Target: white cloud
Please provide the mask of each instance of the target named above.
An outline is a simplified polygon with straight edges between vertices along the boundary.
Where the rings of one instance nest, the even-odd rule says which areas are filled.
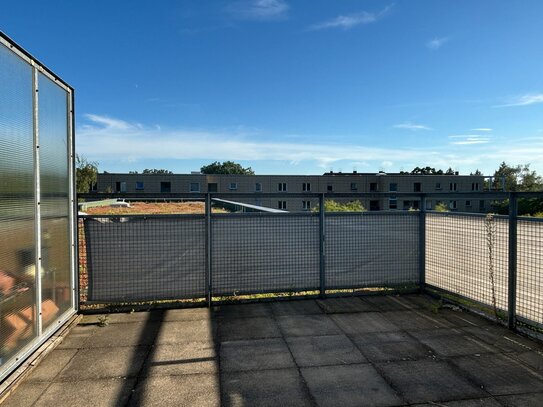
[[[450,144],[455,145],[467,145],[482,144],[486,144],[491,141],[491,137],[487,136],[488,135],[483,136],[479,135],[450,135],[449,138],[458,140],[450,142]]]
[[[339,28],[347,30],[359,25],[369,24],[377,21],[386,15],[395,4],[392,4],[377,13],[372,13],[364,11],[347,15],[341,15],[327,21],[310,26],[307,30],[319,30],[333,28]]]
[[[426,43],[426,47],[432,50],[437,50],[441,48],[445,43],[449,41],[449,37],[441,37],[437,38],[434,38]]]
[[[415,131],[420,130],[432,130],[432,128],[425,125],[420,124],[416,124],[409,122],[404,122],[406,123],[397,124],[393,126],[394,128],[411,130]]]
[[[236,18],[246,20],[273,20],[280,19],[285,17],[290,7],[284,0],[242,0],[232,3],[227,9],[227,11]]]
[[[494,130],[491,128],[473,128],[475,129],[471,129],[471,131],[480,132],[490,132]]]
[[[543,93],[530,93],[511,98],[509,102],[505,104],[494,106],[495,107],[502,107],[523,106],[530,105],[534,104],[543,103]]]
[[[491,174],[500,161],[517,162],[530,162],[538,172],[543,171],[543,136],[520,137],[515,135],[501,139],[499,143],[490,143],[491,139],[488,135],[467,134],[449,136],[449,142],[436,137],[433,142],[422,147],[405,148],[401,147],[374,147],[375,141],[369,144],[308,143],[302,140],[296,142],[291,139],[268,138],[264,141],[258,141],[258,134],[242,128],[225,131],[170,129],[156,125],[145,125],[93,114],[84,116],[87,122],[77,127],[77,152],[84,155],[91,161],[98,161],[105,170],[108,165],[118,166],[119,162],[134,164],[146,160],[199,160],[228,160],[258,162],[282,162],[286,173],[295,171],[287,164],[294,163],[306,167],[314,165],[327,171],[333,166],[351,167],[355,165],[373,171],[390,163],[403,168],[427,165],[438,168],[459,168],[468,172],[478,168]]]

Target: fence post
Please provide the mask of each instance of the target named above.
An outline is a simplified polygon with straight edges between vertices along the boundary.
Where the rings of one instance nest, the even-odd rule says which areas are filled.
[[[508,261],[508,328],[514,330],[516,327],[516,297],[517,275],[517,225],[518,205],[517,194],[512,191],[509,195],[509,222]]]
[[[211,194],[207,192],[205,200],[205,236],[206,264],[205,287],[206,298],[208,307],[212,307],[212,283],[211,248],[211,241],[212,243],[211,234]]]
[[[425,285],[425,265],[426,255],[425,251],[426,247],[426,198],[424,194],[420,194],[420,198],[419,221],[419,289],[421,292],[424,291]]]
[[[323,298],[325,297],[326,289],[326,283],[325,274],[326,270],[325,257],[325,202],[324,195],[322,192],[319,196],[319,266],[320,288],[320,297]]]

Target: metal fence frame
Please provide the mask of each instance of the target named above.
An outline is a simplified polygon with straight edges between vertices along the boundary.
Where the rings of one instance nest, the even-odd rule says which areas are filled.
[[[426,210],[426,199],[462,199],[509,200],[509,214],[501,217],[508,220],[508,273],[507,326],[511,329],[516,329],[518,325],[516,308],[517,294],[517,258],[518,200],[524,198],[543,198],[543,193],[495,192],[414,193],[402,193],[398,192],[384,193],[374,193],[227,193],[163,194],[122,194],[122,198],[133,199],[171,199],[200,200],[205,201],[206,271],[206,294],[205,298],[208,305],[213,305],[214,289],[213,285],[212,236],[212,220],[220,217],[245,216],[279,216],[287,218],[291,216],[299,216],[301,213],[267,214],[244,213],[236,214],[211,214],[212,199],[216,197],[233,199],[259,196],[267,198],[285,197],[319,198],[319,213],[307,213],[306,216],[318,217],[319,245],[319,279],[318,296],[323,297],[327,296],[326,265],[327,267],[326,250],[327,240],[326,219],[330,217],[345,216],[350,214],[336,213],[326,213],[323,205],[326,199],[342,198],[361,199],[391,197],[411,197],[420,201],[419,209],[415,213],[403,211],[382,211],[357,213],[361,216],[370,216],[388,214],[403,214],[407,216],[418,216],[418,252],[419,268],[418,289],[422,292],[440,292],[439,288],[427,284],[426,271],[426,247],[427,243],[426,234],[427,227],[426,222],[428,212],[433,213],[438,212]],[[84,197],[89,198],[119,197],[119,194],[85,194]],[[446,212],[446,216],[485,216],[480,214]],[[118,217],[118,215],[101,215],[98,217]],[[521,318],[523,323],[531,322]],[[80,218],[85,218],[93,216],[80,216]]]

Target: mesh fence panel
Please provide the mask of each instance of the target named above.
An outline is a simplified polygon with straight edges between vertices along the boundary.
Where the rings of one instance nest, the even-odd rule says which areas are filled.
[[[543,222],[536,220],[518,220],[517,229],[517,316],[543,326],[543,247],[541,242],[543,241]]]
[[[317,216],[297,215],[293,216],[273,215],[266,216],[245,214],[244,216],[217,216],[212,219],[212,282],[214,295],[229,295],[247,293],[303,291],[319,288],[319,220]]]
[[[116,302],[144,301],[168,299],[196,298],[205,296],[205,219],[201,217],[171,217],[163,218],[123,217],[117,218],[96,217],[84,219],[86,247],[86,267],[88,271],[88,284],[87,297],[88,301],[101,302],[109,301]]]
[[[418,213],[386,213],[380,214],[369,213],[361,215],[326,215],[325,223],[326,227],[326,289],[357,287],[376,287],[415,283],[419,282],[419,220]]]
[[[444,213],[428,213],[426,220],[426,283],[431,285],[474,300],[493,307],[493,285],[498,309],[506,310],[508,297],[508,223],[507,219],[493,217],[491,221],[486,220],[485,215],[477,216]]]

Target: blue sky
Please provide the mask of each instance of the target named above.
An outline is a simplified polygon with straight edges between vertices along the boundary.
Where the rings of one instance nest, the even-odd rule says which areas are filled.
[[[541,174],[543,165],[543,3],[539,0],[459,0],[331,1],[327,0],[115,1],[16,1],[3,3],[0,28],[76,88],[77,150],[91,160],[99,161],[100,171],[121,172],[163,167],[176,172],[189,172],[215,160],[236,160],[262,174],[318,174],[329,170],[362,172],[411,170],[415,166],[451,167],[465,174],[478,169],[490,175],[501,161],[529,164]]]

